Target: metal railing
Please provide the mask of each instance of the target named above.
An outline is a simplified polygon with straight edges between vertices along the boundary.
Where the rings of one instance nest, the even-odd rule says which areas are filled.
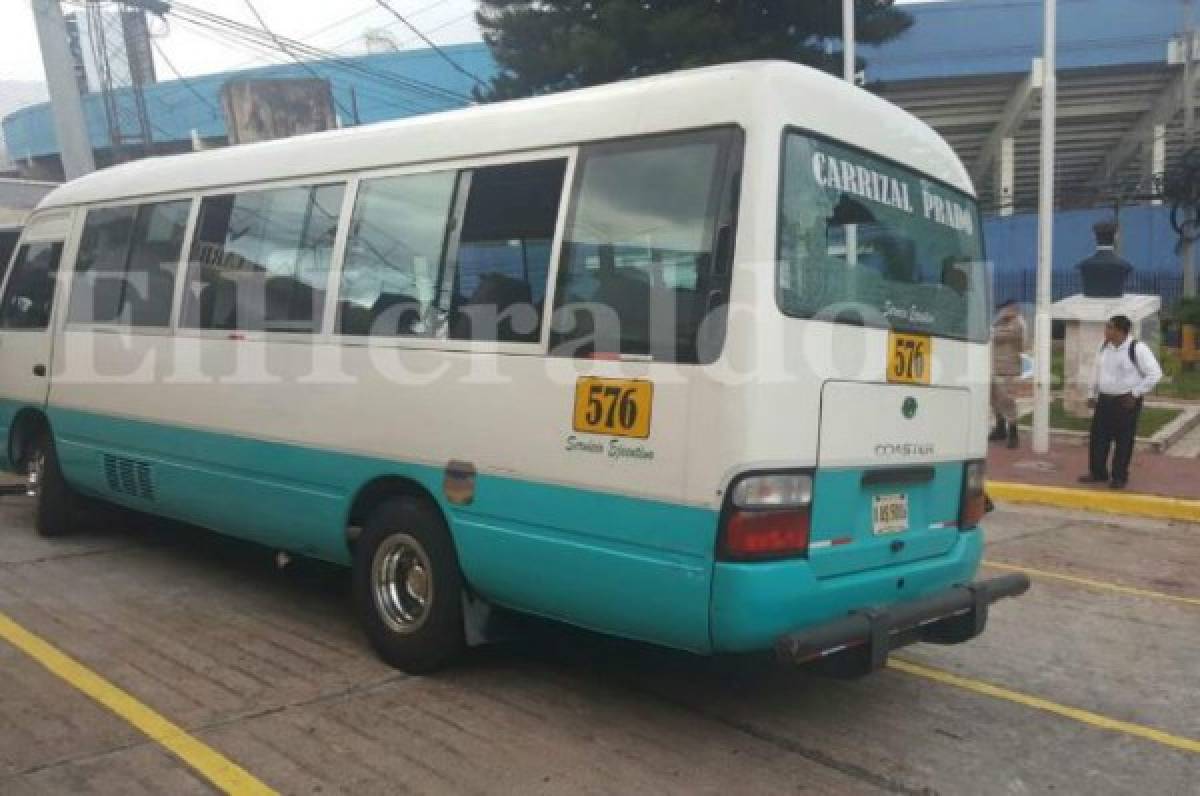
[[[1126,285],[1126,292],[1161,296],[1164,309],[1171,309],[1182,296],[1183,275],[1159,271],[1134,271]],[[1014,299],[1021,303],[1034,303],[1036,291],[1036,268],[1005,270],[994,275],[994,293],[997,303],[1009,299]],[[1076,269],[1052,272],[1052,292],[1054,301],[1082,292],[1081,275]]]

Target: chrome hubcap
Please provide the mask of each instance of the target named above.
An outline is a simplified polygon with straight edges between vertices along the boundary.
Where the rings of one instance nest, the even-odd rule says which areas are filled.
[[[429,559],[421,544],[408,534],[397,533],[384,540],[375,553],[371,577],[374,597],[379,614],[393,631],[405,634],[412,633],[421,627],[425,621],[433,598],[433,584]]]
[[[27,496],[35,499],[39,496],[45,468],[45,458],[44,454],[41,450],[37,450],[32,453],[27,466],[27,475],[26,492]]]

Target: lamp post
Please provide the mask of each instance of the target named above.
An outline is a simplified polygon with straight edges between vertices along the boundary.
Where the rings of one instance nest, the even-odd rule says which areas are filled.
[[[842,4],[843,18],[843,61],[844,79],[852,85],[855,85],[856,65],[855,45],[856,41],[855,22],[855,0],[843,0]],[[848,266],[855,266],[857,262],[857,224],[847,224],[845,228],[845,257]]]
[[[1037,283],[1035,318],[1035,355],[1033,433],[1032,448],[1035,453],[1044,454],[1049,451],[1049,405],[1050,401],[1052,330],[1050,311],[1052,296],[1055,143],[1056,125],[1056,0],[1044,0],[1044,30],[1043,85],[1041,99],[1041,119]]]
[[[855,0],[843,0],[842,6],[843,16],[843,57],[844,79],[852,84],[855,82],[856,66],[855,44],[856,40],[855,25]]]
[[[1195,112],[1194,91],[1192,76],[1194,68],[1194,40],[1192,0],[1184,0],[1184,91],[1183,96],[1184,118],[1184,139],[1183,152],[1189,152],[1194,145],[1195,137]],[[1197,292],[1194,243],[1186,235],[1182,241],[1181,255],[1183,275],[1183,296],[1194,297]]]

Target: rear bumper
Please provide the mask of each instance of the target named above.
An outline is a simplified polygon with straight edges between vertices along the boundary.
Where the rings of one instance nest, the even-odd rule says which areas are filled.
[[[874,671],[884,665],[891,650],[918,641],[931,641],[937,643],[959,643],[975,637],[985,629],[989,605],[1001,598],[1019,596],[1029,588],[1029,580],[1024,574],[1010,574],[995,578],[952,587],[913,601],[851,612],[846,616],[812,627],[781,636],[775,643],[776,654],[785,661],[799,664],[836,656],[853,657],[855,673]]]
[[[982,533],[977,530],[954,532],[955,544],[944,554],[838,576],[822,577],[805,558],[758,562],[717,561],[714,567],[711,604],[712,651],[718,653],[750,653],[771,650],[779,638],[796,631],[820,626],[862,609],[923,599],[955,585],[974,581],[983,552]]]

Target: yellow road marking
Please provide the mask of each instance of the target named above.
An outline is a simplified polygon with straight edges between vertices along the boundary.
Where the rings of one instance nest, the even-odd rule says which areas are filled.
[[[987,493],[997,501],[1047,505],[1062,508],[1164,519],[1179,520],[1192,523],[1200,523],[1200,500],[1194,500],[1108,490],[1081,489],[988,480]]]
[[[981,694],[1050,713],[1098,728],[1141,738],[1183,751],[1200,754],[1200,740],[1175,735],[1143,725],[1115,719],[1089,711],[1056,703],[1046,699],[1021,693],[989,683],[965,677],[905,660],[891,658],[888,663],[889,668]]]
[[[1136,588],[1083,577],[1054,572],[989,560],[983,560],[983,565],[991,568],[1024,573],[1034,577],[1063,581],[1092,588],[1147,598],[1200,606],[1200,598],[1175,595]]]
[[[49,644],[0,613],[0,638],[23,652],[54,674],[117,715],[185,762],[216,787],[230,794],[264,795],[277,793],[215,750],[190,735],[184,730]]]

